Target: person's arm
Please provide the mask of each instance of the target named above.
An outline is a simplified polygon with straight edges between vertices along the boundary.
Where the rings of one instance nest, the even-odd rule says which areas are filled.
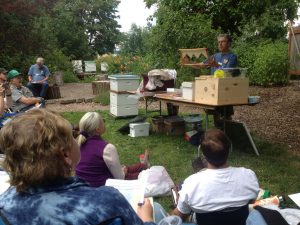
[[[114,145],[108,143],[104,149],[103,154],[104,163],[105,162],[108,168],[115,179],[124,179],[125,177],[125,175],[122,169],[122,167],[120,163],[119,158],[117,151],[117,150]]]
[[[33,70],[33,66],[31,66],[28,72],[28,81],[31,82],[32,82]]]
[[[187,219],[188,219],[188,218],[190,214],[184,214],[181,212],[180,211],[178,208],[175,208],[171,213],[172,215],[176,215],[180,217],[183,221]]]
[[[6,108],[10,108],[11,107],[13,102],[12,98],[12,94],[9,84],[8,84],[5,90],[5,95],[6,99],[5,106]]]
[[[5,92],[4,92],[5,90],[2,86],[1,84],[0,89],[0,116],[1,118],[5,110],[5,104],[4,100]]]
[[[191,213],[191,209],[187,202],[188,202],[188,196],[190,191],[189,186],[189,185],[184,182],[180,191],[177,205],[175,209],[171,212],[171,214],[176,215],[182,218],[182,220],[186,220],[190,214]]]
[[[43,83],[47,81],[50,75],[50,72],[47,66],[44,65],[43,68],[45,76],[45,78],[40,81],[39,82],[39,83]]]
[[[42,102],[41,101],[41,99],[39,98],[31,97],[27,97],[23,96],[17,100],[19,101],[17,102],[20,102],[27,105],[32,105],[38,103]]]

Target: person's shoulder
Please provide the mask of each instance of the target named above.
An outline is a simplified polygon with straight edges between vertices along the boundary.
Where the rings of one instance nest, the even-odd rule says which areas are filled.
[[[194,183],[194,182],[202,179],[209,174],[208,170],[205,168],[201,170],[196,173],[195,173],[191,175],[185,179],[185,182],[189,182]]]
[[[231,169],[240,174],[242,174],[252,176],[256,176],[254,171],[250,169],[243,167],[231,167]]]

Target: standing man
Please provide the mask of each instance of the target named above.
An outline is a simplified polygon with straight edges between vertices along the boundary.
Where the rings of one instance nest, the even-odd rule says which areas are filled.
[[[208,65],[211,66],[211,74],[213,75],[216,69],[221,68],[233,68],[237,67],[237,56],[233,53],[230,50],[232,42],[232,38],[227,34],[220,34],[217,39],[218,41],[218,45],[219,53],[214,54],[208,61]]]
[[[35,97],[40,97],[44,98],[46,94],[48,87],[48,79],[50,75],[50,73],[48,68],[45,64],[44,66],[44,59],[40,57],[36,59],[36,64],[32,65],[29,70],[28,74],[28,78],[29,82],[28,82],[27,86],[31,91]]]
[[[193,67],[198,69],[203,68],[211,67],[211,75],[215,75],[214,74],[217,69],[236,68],[238,63],[237,60],[237,55],[231,52],[231,48],[232,40],[231,36],[227,34],[220,34],[217,38],[219,52],[215,54],[211,57],[205,61]],[[214,123],[216,127],[223,128],[223,121],[224,119],[229,120],[231,120],[231,117],[234,113],[233,106],[218,106],[212,113],[214,116]],[[233,76],[239,71],[237,70],[238,71],[233,71]]]
[[[7,108],[11,107],[12,103],[12,95],[9,84],[7,81],[7,70],[3,68],[0,68],[0,118],[6,110]]]
[[[24,112],[34,107],[43,107],[45,103],[42,97],[33,97],[32,93],[27,87],[23,86],[22,81],[22,77],[20,73],[16,70],[12,69],[14,70],[9,71],[8,75],[8,79],[10,83],[11,87],[12,97],[13,103],[11,109],[12,107],[13,112]]]

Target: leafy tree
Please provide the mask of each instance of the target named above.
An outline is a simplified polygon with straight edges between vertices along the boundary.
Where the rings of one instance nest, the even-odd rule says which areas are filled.
[[[136,24],[132,24],[131,28],[129,32],[125,34],[124,40],[121,45],[121,50],[122,54],[129,55],[134,55],[145,56],[147,52],[147,44],[150,34],[150,30],[147,28],[138,27]]]
[[[217,31],[210,29],[211,25],[210,21],[200,14],[189,14],[183,11],[173,11],[169,6],[161,6],[156,14],[157,20],[156,25],[152,29],[150,40],[149,38],[153,64],[155,64],[161,68],[165,67],[176,68],[179,66],[179,53],[178,49],[183,48],[187,48],[208,47],[211,53],[215,51],[216,47],[216,41]]]
[[[1,53],[0,51],[1,66],[8,68],[16,68],[25,73],[27,70],[28,64],[30,65],[31,56],[43,55],[43,50],[53,45],[53,41],[49,34],[48,38],[43,31],[46,26],[38,26],[39,22],[37,18],[43,17],[47,12],[57,2],[53,0],[51,1],[30,1],[22,0],[14,1],[2,0],[0,6],[0,43]],[[39,28],[43,28],[40,31]]]
[[[158,4],[158,11],[161,7],[165,6],[169,7],[172,11],[177,12],[179,11],[184,12],[190,15],[197,14],[203,15],[211,21],[211,27],[214,29],[220,29],[224,32],[226,32],[240,36],[243,32],[244,26],[254,25],[259,30],[252,30],[253,34],[269,38],[275,39],[279,36],[278,33],[281,35],[286,32],[284,25],[285,20],[291,20],[297,17],[297,9],[299,4],[299,0],[246,0],[242,1],[232,0],[210,0],[212,1],[200,0],[193,1],[189,0],[145,0],[148,7],[154,4]]]

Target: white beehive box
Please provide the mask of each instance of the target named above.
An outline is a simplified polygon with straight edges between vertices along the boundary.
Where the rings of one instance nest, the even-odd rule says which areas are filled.
[[[138,105],[116,105],[110,104],[110,112],[113,116],[120,117],[133,116],[138,115]]]
[[[130,130],[129,136],[132,137],[149,136],[149,131],[150,123],[146,122],[142,123],[131,123],[129,124]]]
[[[119,94],[114,92],[110,92],[110,104],[117,105],[134,105],[138,104],[139,97],[135,95],[129,94]]]
[[[113,91],[117,92],[128,91],[136,91],[139,86],[140,77],[136,75],[112,75],[108,77],[110,80],[110,90]]]
[[[183,82],[182,85],[182,95],[183,99],[191,101],[195,100],[194,99],[194,82]]]

